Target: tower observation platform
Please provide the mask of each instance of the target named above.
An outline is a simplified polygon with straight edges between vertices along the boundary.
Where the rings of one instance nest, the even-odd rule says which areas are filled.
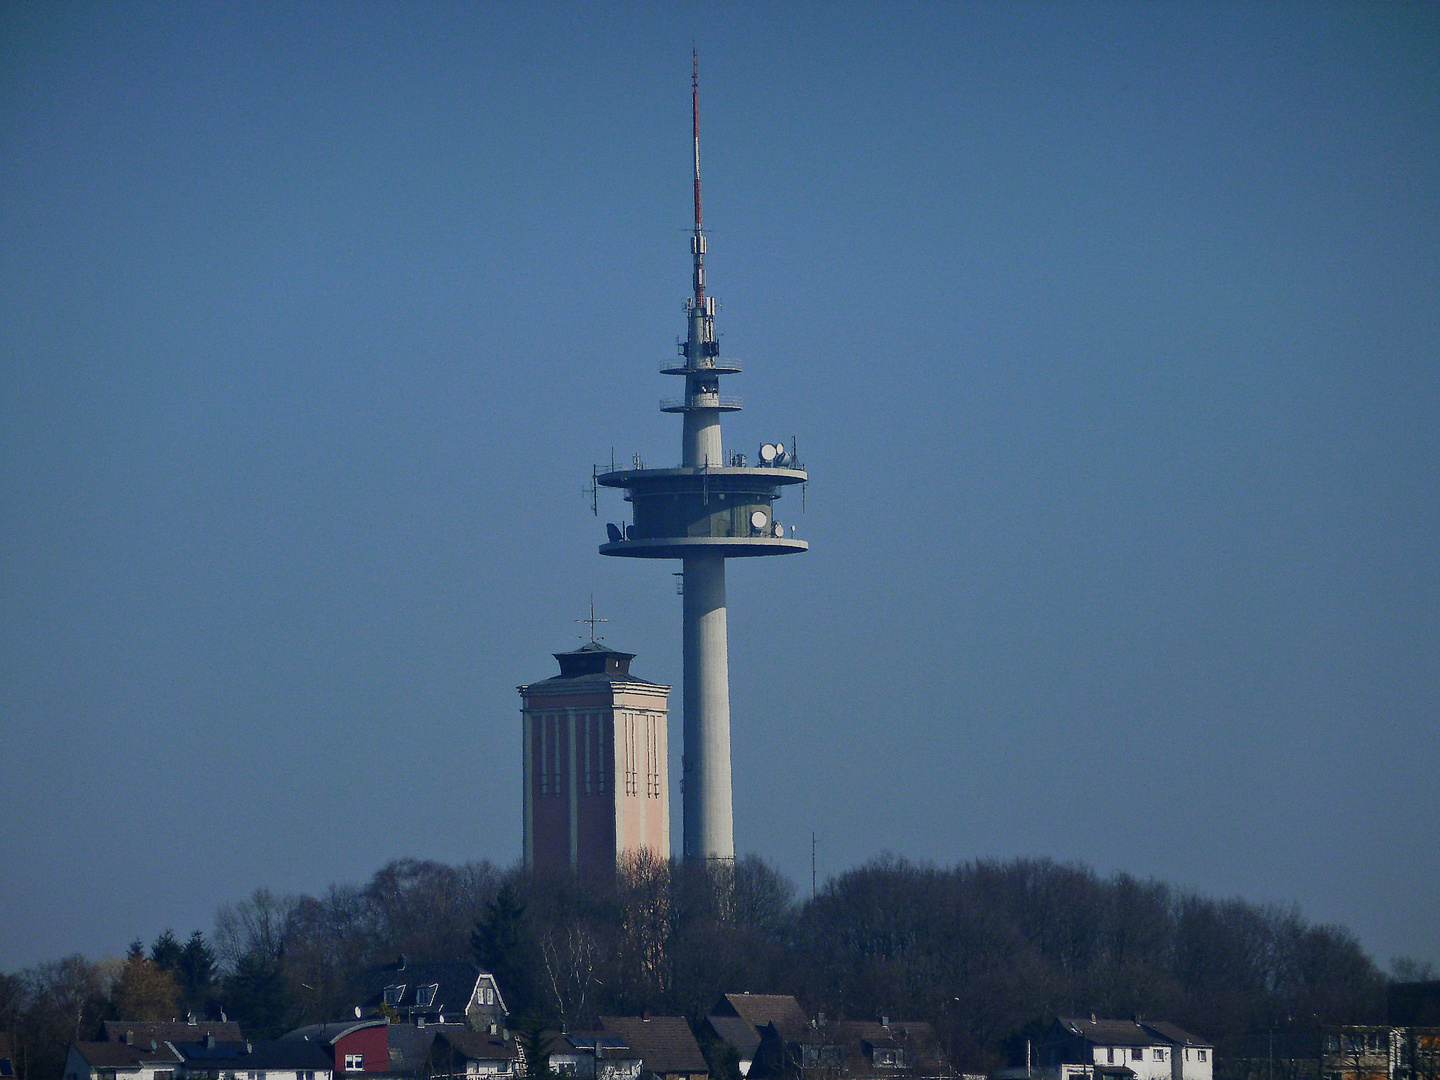
[[[740,400],[720,395],[720,377],[741,372],[741,363],[721,358],[715,330],[715,299],[705,291],[706,236],[702,226],[699,147],[698,62],[692,57],[692,109],[694,140],[694,228],[690,239],[693,295],[686,299],[687,335],[679,350],[684,363],[663,364],[661,372],[685,379],[683,397],[662,402],[661,410],[683,416],[681,465],[671,468],[613,468],[594,477],[600,487],[622,489],[632,508],[631,523],[607,525],[610,540],[598,549],[605,556],[682,560],[683,626],[683,852],[688,860],[734,860],[725,579],[725,559],[781,555],[808,551],[809,544],[775,518],[774,505],[786,487],[805,484],[809,476],[795,459],[795,445],[764,444],[753,467],[738,453],[726,459],[721,439],[720,414],[740,410]]]

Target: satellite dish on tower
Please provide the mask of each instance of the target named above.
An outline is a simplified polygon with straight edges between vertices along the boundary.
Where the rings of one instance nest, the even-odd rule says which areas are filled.
[[[767,514],[762,510],[755,510],[750,517],[752,527],[757,530],[763,530],[767,522]]]
[[[777,455],[777,447],[771,444],[767,443],[760,448],[759,455],[762,461],[767,465],[772,463],[775,459]]]
[[[773,525],[773,536],[777,538],[783,538],[784,534],[784,527],[780,522],[776,521]]]
[[[622,541],[622,534],[618,526],[613,523],[607,523],[607,532],[608,538],[611,543],[616,543]]]

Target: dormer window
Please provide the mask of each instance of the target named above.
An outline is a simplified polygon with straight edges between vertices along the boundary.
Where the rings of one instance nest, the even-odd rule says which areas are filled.
[[[438,989],[438,984],[429,984],[431,985],[417,986],[416,993],[416,1003],[418,1007],[427,1008],[433,1005]]]
[[[383,994],[383,1000],[385,1005],[393,1007],[398,1006],[403,998],[406,988],[406,984],[397,984],[385,987]]]

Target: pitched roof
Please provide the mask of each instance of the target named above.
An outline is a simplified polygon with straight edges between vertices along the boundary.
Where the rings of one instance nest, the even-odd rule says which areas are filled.
[[[605,1032],[623,1035],[631,1052],[642,1059],[644,1070],[657,1073],[708,1073],[708,1066],[687,1021],[682,1017],[651,1016],[646,1017],[601,1017],[601,1027]]]
[[[484,973],[475,964],[464,962],[415,962],[404,961],[368,969],[357,979],[357,987],[362,995],[362,1006],[376,1010],[384,1003],[387,988],[397,988],[396,1000],[388,1003],[403,1015],[412,1010],[429,1014],[449,1014],[460,1017],[470,1002],[477,982]],[[428,987],[436,987],[432,996],[428,991]]]
[[[1164,1038],[1177,1045],[1209,1047],[1213,1044],[1190,1033],[1167,1021],[1147,1021],[1141,1020],[1142,1026],[1155,1032]]]
[[[218,1041],[241,1041],[244,1036],[239,1024],[233,1021],[155,1022],[116,1020],[105,1020],[101,1026],[103,1041],[124,1041],[127,1033],[132,1035],[131,1041],[137,1044],[147,1044],[152,1039],[161,1042],[180,1040],[185,1041],[203,1040],[206,1035],[213,1035]]]
[[[355,1030],[373,1027],[389,1027],[389,1021],[384,1017],[376,1018],[371,1018],[307,1025],[287,1033],[281,1039],[288,1041],[311,1041],[332,1045],[346,1035]]]
[[[733,993],[725,994],[715,1010],[717,1014],[723,1015],[728,1012],[743,1019],[757,1030],[774,1022],[778,1034],[784,1039],[798,1039],[809,1026],[808,1018],[795,997],[788,995]]]
[[[1183,1045],[1209,1047],[1213,1044],[1190,1033],[1167,1021],[1072,1018],[1060,1017],[1057,1022],[1070,1033],[1098,1045],[1130,1046]]]
[[[755,1026],[741,1016],[717,1015],[713,1014],[707,1017],[707,1021],[720,1039],[734,1048],[742,1059],[752,1060],[760,1042],[760,1036]]]
[[[186,1063],[214,1067],[226,1065],[245,1070],[333,1070],[334,1062],[320,1043],[286,1038],[272,1041],[215,1041],[212,1046],[208,1041],[185,1041],[171,1043]]]
[[[72,1044],[77,1053],[92,1067],[137,1069],[144,1063],[176,1064],[182,1060],[167,1042],[158,1042],[153,1050],[148,1039],[145,1043],[133,1045],[120,1041],[78,1042]]]
[[[1069,1032],[1095,1044],[1119,1046],[1151,1046],[1170,1043],[1169,1038],[1149,1030],[1132,1020],[1062,1018],[1058,1021]]]
[[[437,1031],[435,1038],[435,1052],[443,1052],[442,1044],[453,1047],[456,1053],[469,1060],[484,1061],[500,1061],[519,1060],[519,1051],[515,1038],[502,1039],[498,1036],[492,1036],[485,1032],[471,1031],[459,1026],[447,1026]]]
[[[898,1070],[912,1076],[937,1076],[952,1075],[932,1025],[923,1021],[891,1020],[887,1023],[867,1021],[843,1021],[830,1023],[815,1033],[822,1042],[843,1046],[845,1054],[845,1071],[854,1077],[874,1073],[877,1067],[872,1052],[877,1049],[899,1049],[903,1051],[903,1060]],[[887,1065],[880,1069],[887,1075],[894,1074],[896,1067]]]

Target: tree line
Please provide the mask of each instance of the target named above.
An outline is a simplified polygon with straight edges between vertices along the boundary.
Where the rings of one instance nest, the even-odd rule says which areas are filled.
[[[709,869],[640,855],[603,881],[541,876],[484,862],[456,867],[408,859],[389,863],[363,885],[333,885],[320,895],[277,896],[264,889],[219,910],[211,938],[196,930],[183,944],[167,929],[147,949],[137,940],[125,960],[92,962],[76,955],[0,977],[0,1026],[14,1036],[19,1080],[56,1080],[69,1041],[92,1038],[104,1018],[138,1020],[226,1014],[254,1038],[270,1038],[299,1025],[347,1016],[358,1002],[357,975],[402,954],[416,960],[470,960],[495,973],[512,1016],[583,1030],[603,1014],[666,1013],[699,1019],[724,992],[792,993],[809,1009],[838,1019],[891,1017],[934,1022],[956,1068],[976,1072],[1005,1065],[1055,1015],[1145,1016],[1170,1020],[1216,1044],[1219,1076],[1257,1033],[1383,1021],[1385,980],[1348,930],[1305,922],[1297,909],[1212,898],[1123,874],[1104,879],[1088,868],[1045,860],[975,861],[944,867],[885,856],[830,879],[815,896],[801,900],[790,880],[756,857]]]

